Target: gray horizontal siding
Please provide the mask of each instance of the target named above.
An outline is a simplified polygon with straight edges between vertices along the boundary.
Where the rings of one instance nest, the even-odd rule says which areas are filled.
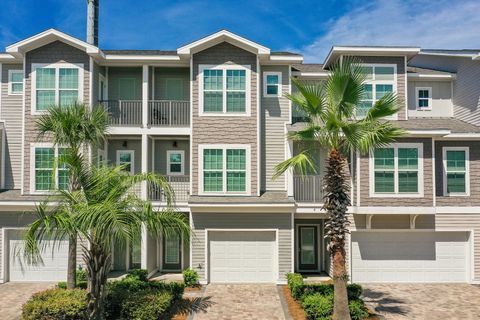
[[[206,280],[206,265],[205,256],[206,236],[206,229],[278,229],[278,256],[279,280],[284,281],[287,273],[292,271],[292,237],[291,213],[273,213],[269,214],[255,213],[192,213],[193,220],[192,259],[192,266],[199,274],[201,280]]]

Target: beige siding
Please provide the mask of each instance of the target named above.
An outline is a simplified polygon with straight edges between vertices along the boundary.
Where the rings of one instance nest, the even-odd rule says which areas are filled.
[[[289,66],[261,66],[261,85],[260,89],[262,98],[261,100],[262,112],[262,139],[261,143],[262,147],[261,164],[262,171],[261,190],[285,190],[286,188],[284,175],[275,180],[271,179],[274,173],[274,167],[282,161],[286,159],[285,154],[285,146],[286,140],[285,123],[290,122],[290,102],[283,95],[289,93]],[[271,71],[282,72],[282,97],[264,97],[263,94],[263,73]]]
[[[432,166],[432,148],[431,139],[416,139],[411,138],[407,139],[399,139],[398,142],[405,143],[423,143],[423,157],[424,197],[420,198],[394,197],[370,197],[369,194],[370,183],[369,174],[369,155],[364,155],[360,157],[360,206],[424,206],[428,207],[433,205]]]
[[[224,42],[193,55],[192,108],[193,117],[192,128],[192,183],[193,187],[192,194],[194,195],[198,194],[198,183],[199,179],[198,160],[198,148],[199,144],[249,144],[251,147],[251,195],[257,195],[257,185],[258,181],[257,167],[258,140],[257,137],[258,128],[257,121],[257,57],[253,54],[228,43]],[[202,64],[228,64],[249,65],[251,69],[251,96],[251,116],[239,117],[217,116],[219,117],[199,117],[199,91],[198,87],[199,67]]]
[[[6,142],[5,149],[5,189],[21,189],[21,179],[22,127],[23,113],[22,115],[23,100],[22,95],[8,95],[8,70],[22,70],[23,66],[20,64],[2,64],[2,73],[0,76],[1,96],[0,119],[5,121]]]
[[[286,273],[291,272],[292,264],[292,236],[291,213],[285,213],[271,214],[253,213],[192,213],[193,219],[192,266],[199,274],[201,280],[206,280],[206,265],[205,257],[206,253],[205,249],[206,243],[206,229],[248,229],[252,230],[259,229],[278,229],[278,258],[279,276],[281,281],[285,280]]]
[[[437,196],[436,203],[437,206],[480,206],[480,200],[480,142],[476,141],[436,141],[435,144],[436,172],[436,192]],[[469,164],[470,188],[470,197],[458,196],[443,196],[443,173],[442,148],[447,146],[454,147],[469,147],[470,165]]]
[[[449,81],[422,81],[410,80],[408,83],[408,113],[409,117],[453,117],[452,91],[452,83]],[[421,87],[431,88],[432,102],[432,110],[417,111],[417,90],[415,89]]]

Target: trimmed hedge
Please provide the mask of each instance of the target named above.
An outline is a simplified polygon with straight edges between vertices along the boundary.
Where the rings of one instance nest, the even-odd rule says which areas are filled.
[[[121,314],[123,319],[140,320],[157,320],[161,318],[170,307],[173,299],[172,295],[168,292],[163,292],[151,289],[138,292],[127,300],[123,302]]]
[[[195,270],[191,269],[187,269],[183,271],[183,278],[185,286],[190,287],[197,285],[199,279],[199,275],[198,274]]]
[[[315,293],[306,296],[303,300],[302,305],[304,309],[306,315],[308,319],[325,320],[330,320],[333,313],[334,304],[333,303],[333,295],[323,295],[319,293]]]
[[[82,269],[77,269],[76,272],[76,284],[77,288],[84,289],[88,288],[87,287],[87,278],[86,271]],[[57,283],[57,287],[62,289],[66,289],[67,287],[67,283],[66,281],[62,281]]]
[[[23,306],[22,313],[22,319],[27,320],[54,320],[58,319],[67,320],[81,320],[86,319],[86,312],[87,308],[86,297],[87,294],[85,290],[79,289],[73,289],[69,290],[54,288],[34,294]]]

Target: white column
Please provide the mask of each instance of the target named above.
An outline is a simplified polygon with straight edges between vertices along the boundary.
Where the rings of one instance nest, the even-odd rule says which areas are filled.
[[[142,119],[143,127],[147,127],[148,125],[148,104],[149,94],[148,90],[149,70],[149,66],[147,65],[143,65],[142,72]]]
[[[293,170],[294,169],[290,169],[286,171],[285,176],[287,188],[287,195],[293,197],[294,195],[293,171]],[[288,159],[292,157],[293,153],[293,141],[287,140],[286,143],[286,159]]]
[[[147,173],[148,171],[148,138],[147,134],[142,134],[142,138],[141,157],[141,172],[143,173]],[[143,199],[147,199],[147,184],[144,180],[142,183],[141,194],[141,198]]]
[[[146,224],[142,224],[141,233],[141,269],[143,269],[147,270],[147,244],[148,238],[147,229],[145,225]]]

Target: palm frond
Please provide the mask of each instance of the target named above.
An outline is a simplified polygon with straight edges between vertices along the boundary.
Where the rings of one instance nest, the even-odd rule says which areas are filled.
[[[301,175],[307,175],[309,171],[316,172],[315,164],[311,156],[307,150],[306,150],[276,165],[274,170],[275,172],[272,179],[276,179],[288,170],[293,169],[297,170]]]

